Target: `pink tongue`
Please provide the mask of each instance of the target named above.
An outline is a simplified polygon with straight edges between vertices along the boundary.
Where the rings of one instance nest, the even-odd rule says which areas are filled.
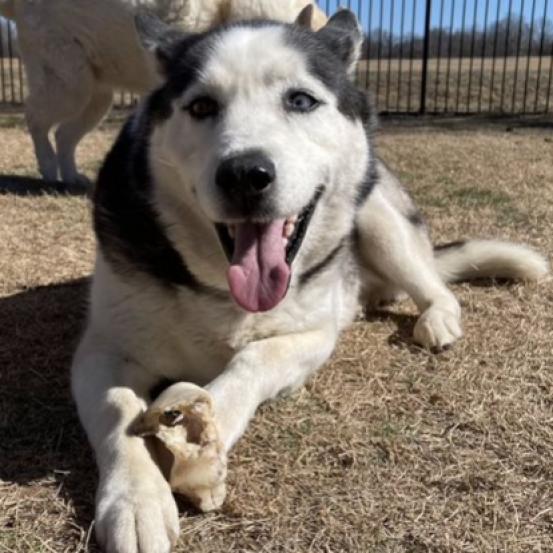
[[[234,299],[241,307],[250,312],[267,311],[276,306],[285,297],[290,277],[290,269],[285,260],[286,254],[283,242],[283,234],[284,220],[277,220],[270,223],[259,224],[251,223],[244,223],[236,225],[235,230],[236,234],[233,258],[227,276],[231,293]]]

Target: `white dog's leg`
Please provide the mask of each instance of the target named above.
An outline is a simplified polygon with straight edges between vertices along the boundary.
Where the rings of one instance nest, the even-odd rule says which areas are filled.
[[[460,307],[455,297],[438,275],[435,266],[432,247],[423,230],[418,228],[396,209],[377,187],[362,207],[358,215],[359,245],[362,258],[367,267],[374,272],[382,279],[407,292],[415,302],[421,313],[414,329],[414,340],[428,348],[443,348],[451,344],[462,336],[460,316]]]
[[[129,427],[146,406],[146,390],[152,385],[153,377],[131,361],[109,353],[101,344],[86,336],[77,352],[72,369],[72,386],[80,417],[96,455],[100,478],[96,501],[96,531],[98,540],[108,553],[168,553],[178,536],[178,513],[170,488],[147,448],[144,439],[133,435]]]
[[[27,124],[32,139],[39,170],[43,179],[47,181],[56,181],[58,177],[58,166],[56,153],[49,139],[48,134],[50,130],[55,124],[47,114],[40,113],[44,108],[37,108],[38,99],[36,102],[31,95],[26,101],[25,110]]]
[[[292,390],[302,385],[308,376],[323,364],[330,356],[336,343],[337,333],[335,327],[328,328],[274,337],[250,343],[235,356],[223,373],[206,387],[214,401],[216,416],[222,439],[227,450],[231,447],[242,434],[259,405],[283,392]]]
[[[59,166],[62,180],[68,183],[88,185],[89,181],[86,176],[79,174],[76,166],[75,157],[75,153],[77,145],[84,135],[95,127],[105,115],[111,106],[113,94],[111,89],[98,89],[92,96],[89,102],[83,110],[73,118],[63,122],[58,128],[55,135]]]

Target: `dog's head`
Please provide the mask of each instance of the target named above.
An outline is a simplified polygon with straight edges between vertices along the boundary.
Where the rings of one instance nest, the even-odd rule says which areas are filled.
[[[157,58],[165,83],[150,99],[157,111],[156,123],[151,138],[152,164],[161,163],[173,167],[179,179],[165,179],[158,184],[177,202],[196,203],[199,211],[213,223],[230,264],[227,276],[232,297],[247,311],[262,311],[270,309],[280,302],[288,290],[294,260],[301,257],[311,226],[318,224],[318,232],[343,232],[332,220],[329,229],[322,228],[330,215],[323,206],[342,206],[351,221],[356,196],[367,171],[369,151],[366,129],[370,115],[365,95],[353,85],[351,77],[355,67],[362,38],[355,15],[345,9],[332,17],[324,28],[315,33],[299,25],[288,25],[267,21],[244,23],[220,28],[205,34],[181,36],[173,31],[155,40]]]

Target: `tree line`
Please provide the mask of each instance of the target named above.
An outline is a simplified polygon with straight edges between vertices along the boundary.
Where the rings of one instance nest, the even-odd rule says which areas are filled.
[[[446,27],[432,27],[429,32],[429,57],[494,57],[513,56],[517,54],[535,56],[540,55],[553,56],[553,21],[545,18],[535,20],[533,24],[526,21],[520,16],[512,15],[491,24],[484,28],[474,27],[451,31]],[[402,36],[383,29],[373,29],[367,34],[363,49],[363,57],[368,59],[383,58],[422,58],[424,50],[424,36],[408,34]]]

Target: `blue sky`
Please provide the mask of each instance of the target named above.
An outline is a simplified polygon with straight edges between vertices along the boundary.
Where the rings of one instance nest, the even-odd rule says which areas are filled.
[[[510,3],[512,14],[524,13],[525,19],[529,22],[532,16],[532,9],[534,4],[534,17],[536,21],[541,19],[545,13],[549,19],[553,20],[553,0],[432,0],[431,21],[431,26],[439,26],[441,9],[443,4],[443,26],[450,28],[452,14],[454,30],[462,28],[463,22],[463,8],[466,3],[465,28],[472,28],[476,9],[476,22],[478,27],[482,28],[486,17],[486,3],[488,7],[488,24],[496,20],[499,7],[499,19],[508,15]],[[422,34],[424,23],[426,0],[318,0],[319,5],[325,10],[331,13],[336,10],[338,6],[346,7],[357,13],[366,32],[369,28],[374,29],[379,28],[382,14],[382,27],[387,30],[393,29],[394,34],[400,34],[401,28],[402,9],[404,9],[404,21],[403,30],[404,34],[410,33],[414,14],[415,34]],[[534,31],[539,33],[540,29]]]

